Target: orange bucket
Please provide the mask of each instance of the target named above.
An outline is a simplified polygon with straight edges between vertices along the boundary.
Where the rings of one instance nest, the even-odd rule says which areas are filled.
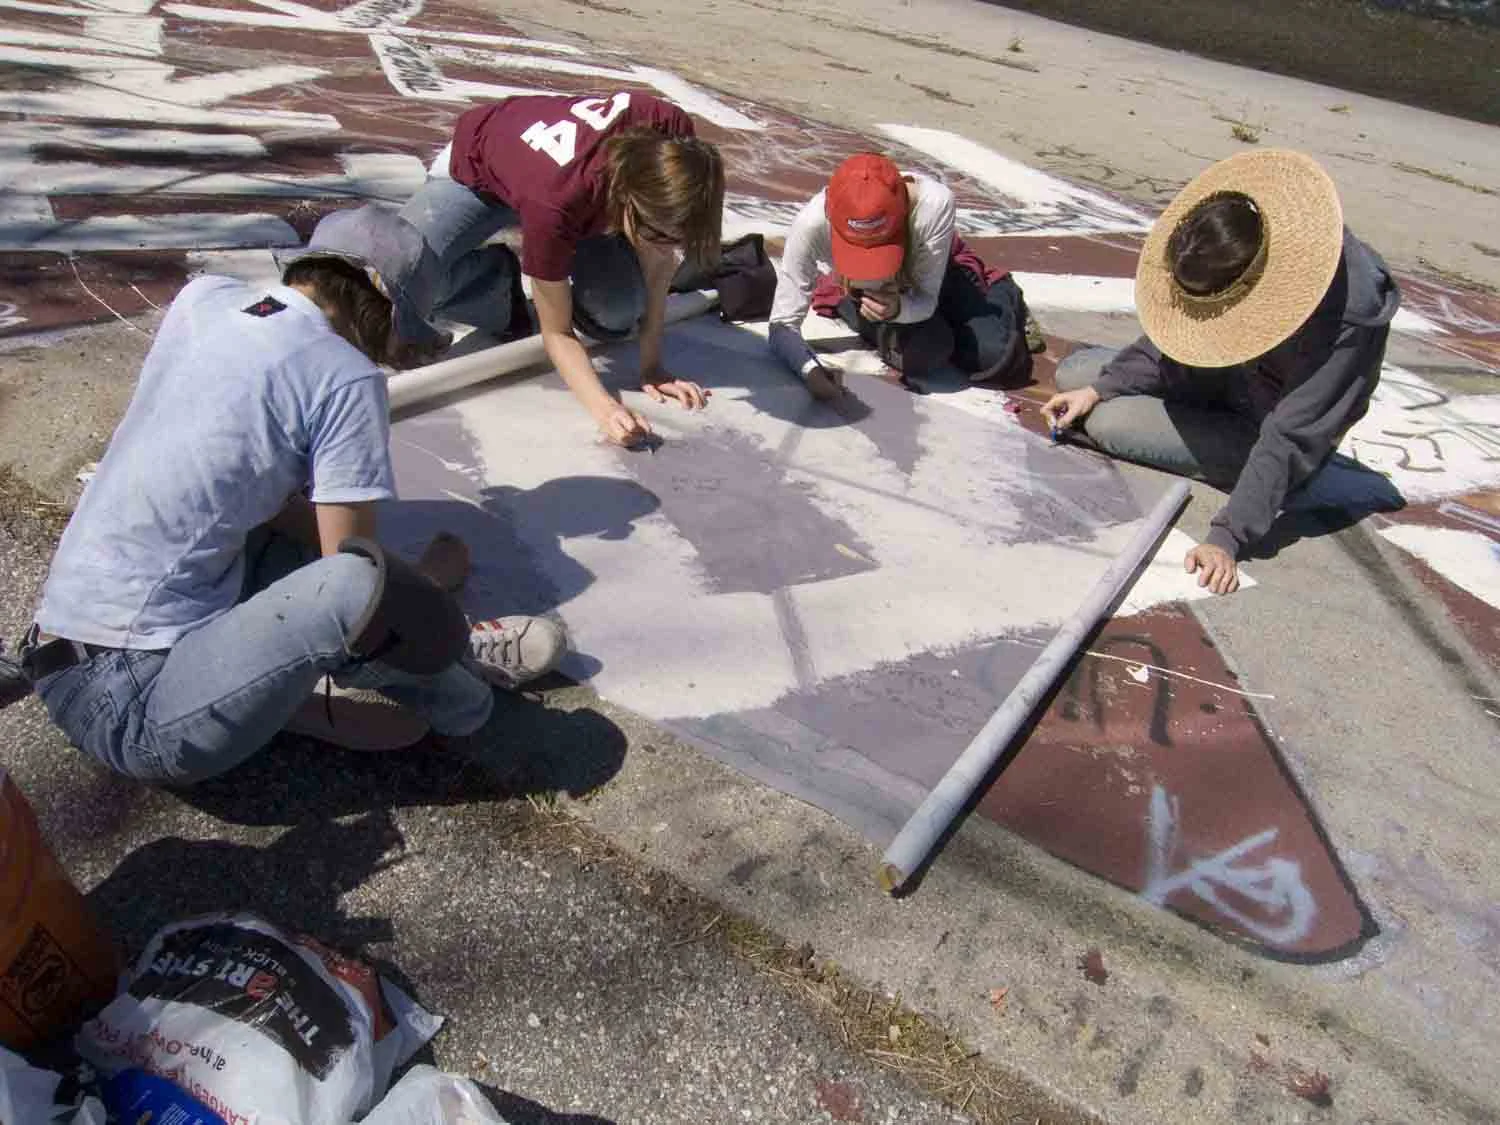
[[[109,939],[97,925],[84,900],[42,839],[31,807],[4,770],[0,768],[0,1044],[18,1051],[45,1041],[69,1029],[113,997],[119,966]]]

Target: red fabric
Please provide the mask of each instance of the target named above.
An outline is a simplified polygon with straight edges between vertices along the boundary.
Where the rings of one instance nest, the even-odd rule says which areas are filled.
[[[950,255],[950,265],[956,265],[968,272],[982,291],[987,292],[994,283],[1008,276],[1010,271],[987,265],[974,250],[955,234]]]
[[[450,169],[454,181],[491,194],[520,213],[523,273],[537,280],[565,280],[570,276],[575,246],[584,238],[604,233],[606,197],[603,140],[630,127],[646,126],[672,137],[691,137],[695,133],[691,119],[677,106],[653,96],[633,91],[582,97],[544,95],[515,97],[466,111],[456,122]]]
[[[969,247],[959,236],[955,234],[948,264],[964,269],[971,276],[982,291],[987,293],[991,285],[1009,275],[1009,271],[987,265],[973,248]],[[817,279],[811,301],[811,308],[814,313],[825,318],[835,318],[838,314],[838,305],[847,294],[831,274],[823,274]]]
[[[811,310],[818,315],[827,318],[837,317],[838,306],[847,293],[830,274],[824,274],[819,276],[815,286],[811,302]]]

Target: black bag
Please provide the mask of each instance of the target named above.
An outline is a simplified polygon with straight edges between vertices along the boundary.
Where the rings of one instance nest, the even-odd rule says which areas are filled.
[[[711,288],[718,290],[721,317],[726,323],[766,318],[771,310],[777,282],[775,269],[765,249],[764,235],[752,233],[722,245],[721,258],[716,268],[704,270],[685,262],[674,277],[671,292],[683,292]]]
[[[995,381],[1004,386],[1019,386],[1030,380],[1034,361],[1026,337],[1027,309],[1021,289],[1008,274],[988,284],[960,265],[950,262],[939,297],[939,309],[953,327],[955,342],[951,362],[960,370],[970,374],[982,370],[990,371],[986,381]]]
[[[4,642],[0,640],[0,709],[29,695],[31,691],[31,682],[22,670],[20,665],[4,654]]]

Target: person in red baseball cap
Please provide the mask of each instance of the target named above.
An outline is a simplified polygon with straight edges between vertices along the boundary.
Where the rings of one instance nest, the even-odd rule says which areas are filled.
[[[836,399],[842,392],[842,374],[821,362],[802,336],[801,327],[810,306],[827,315],[837,315],[910,384],[948,362],[977,382],[1030,369],[1025,333],[1026,311],[1020,290],[1006,274],[988,268],[955,236],[955,200],[947,186],[922,175],[905,174],[884,155],[867,152],[851,156],[837,168],[827,188],[807,203],[795,219],[786,240],[770,322],[771,350],[821,399]],[[837,295],[824,303],[814,294]]]

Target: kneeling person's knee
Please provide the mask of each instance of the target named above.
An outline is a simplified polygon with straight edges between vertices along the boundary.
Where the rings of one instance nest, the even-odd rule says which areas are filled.
[[[575,327],[586,335],[599,340],[620,339],[630,334],[646,311],[645,283],[636,253],[627,240],[620,236],[599,236],[582,241],[577,248],[572,276],[573,312]]]
[[[1103,368],[1117,353],[1116,349],[1100,347],[1090,347],[1072,353],[1057,365],[1055,380],[1058,390],[1064,392],[1082,389],[1093,385],[1099,379]]]
[[[399,670],[420,675],[433,675],[455,664],[468,650],[469,628],[467,618],[455,598],[414,566],[369,539],[355,538],[341,543],[339,557],[364,568],[360,579],[369,595],[357,616],[349,624],[347,646],[351,655],[362,661],[379,660]]]

